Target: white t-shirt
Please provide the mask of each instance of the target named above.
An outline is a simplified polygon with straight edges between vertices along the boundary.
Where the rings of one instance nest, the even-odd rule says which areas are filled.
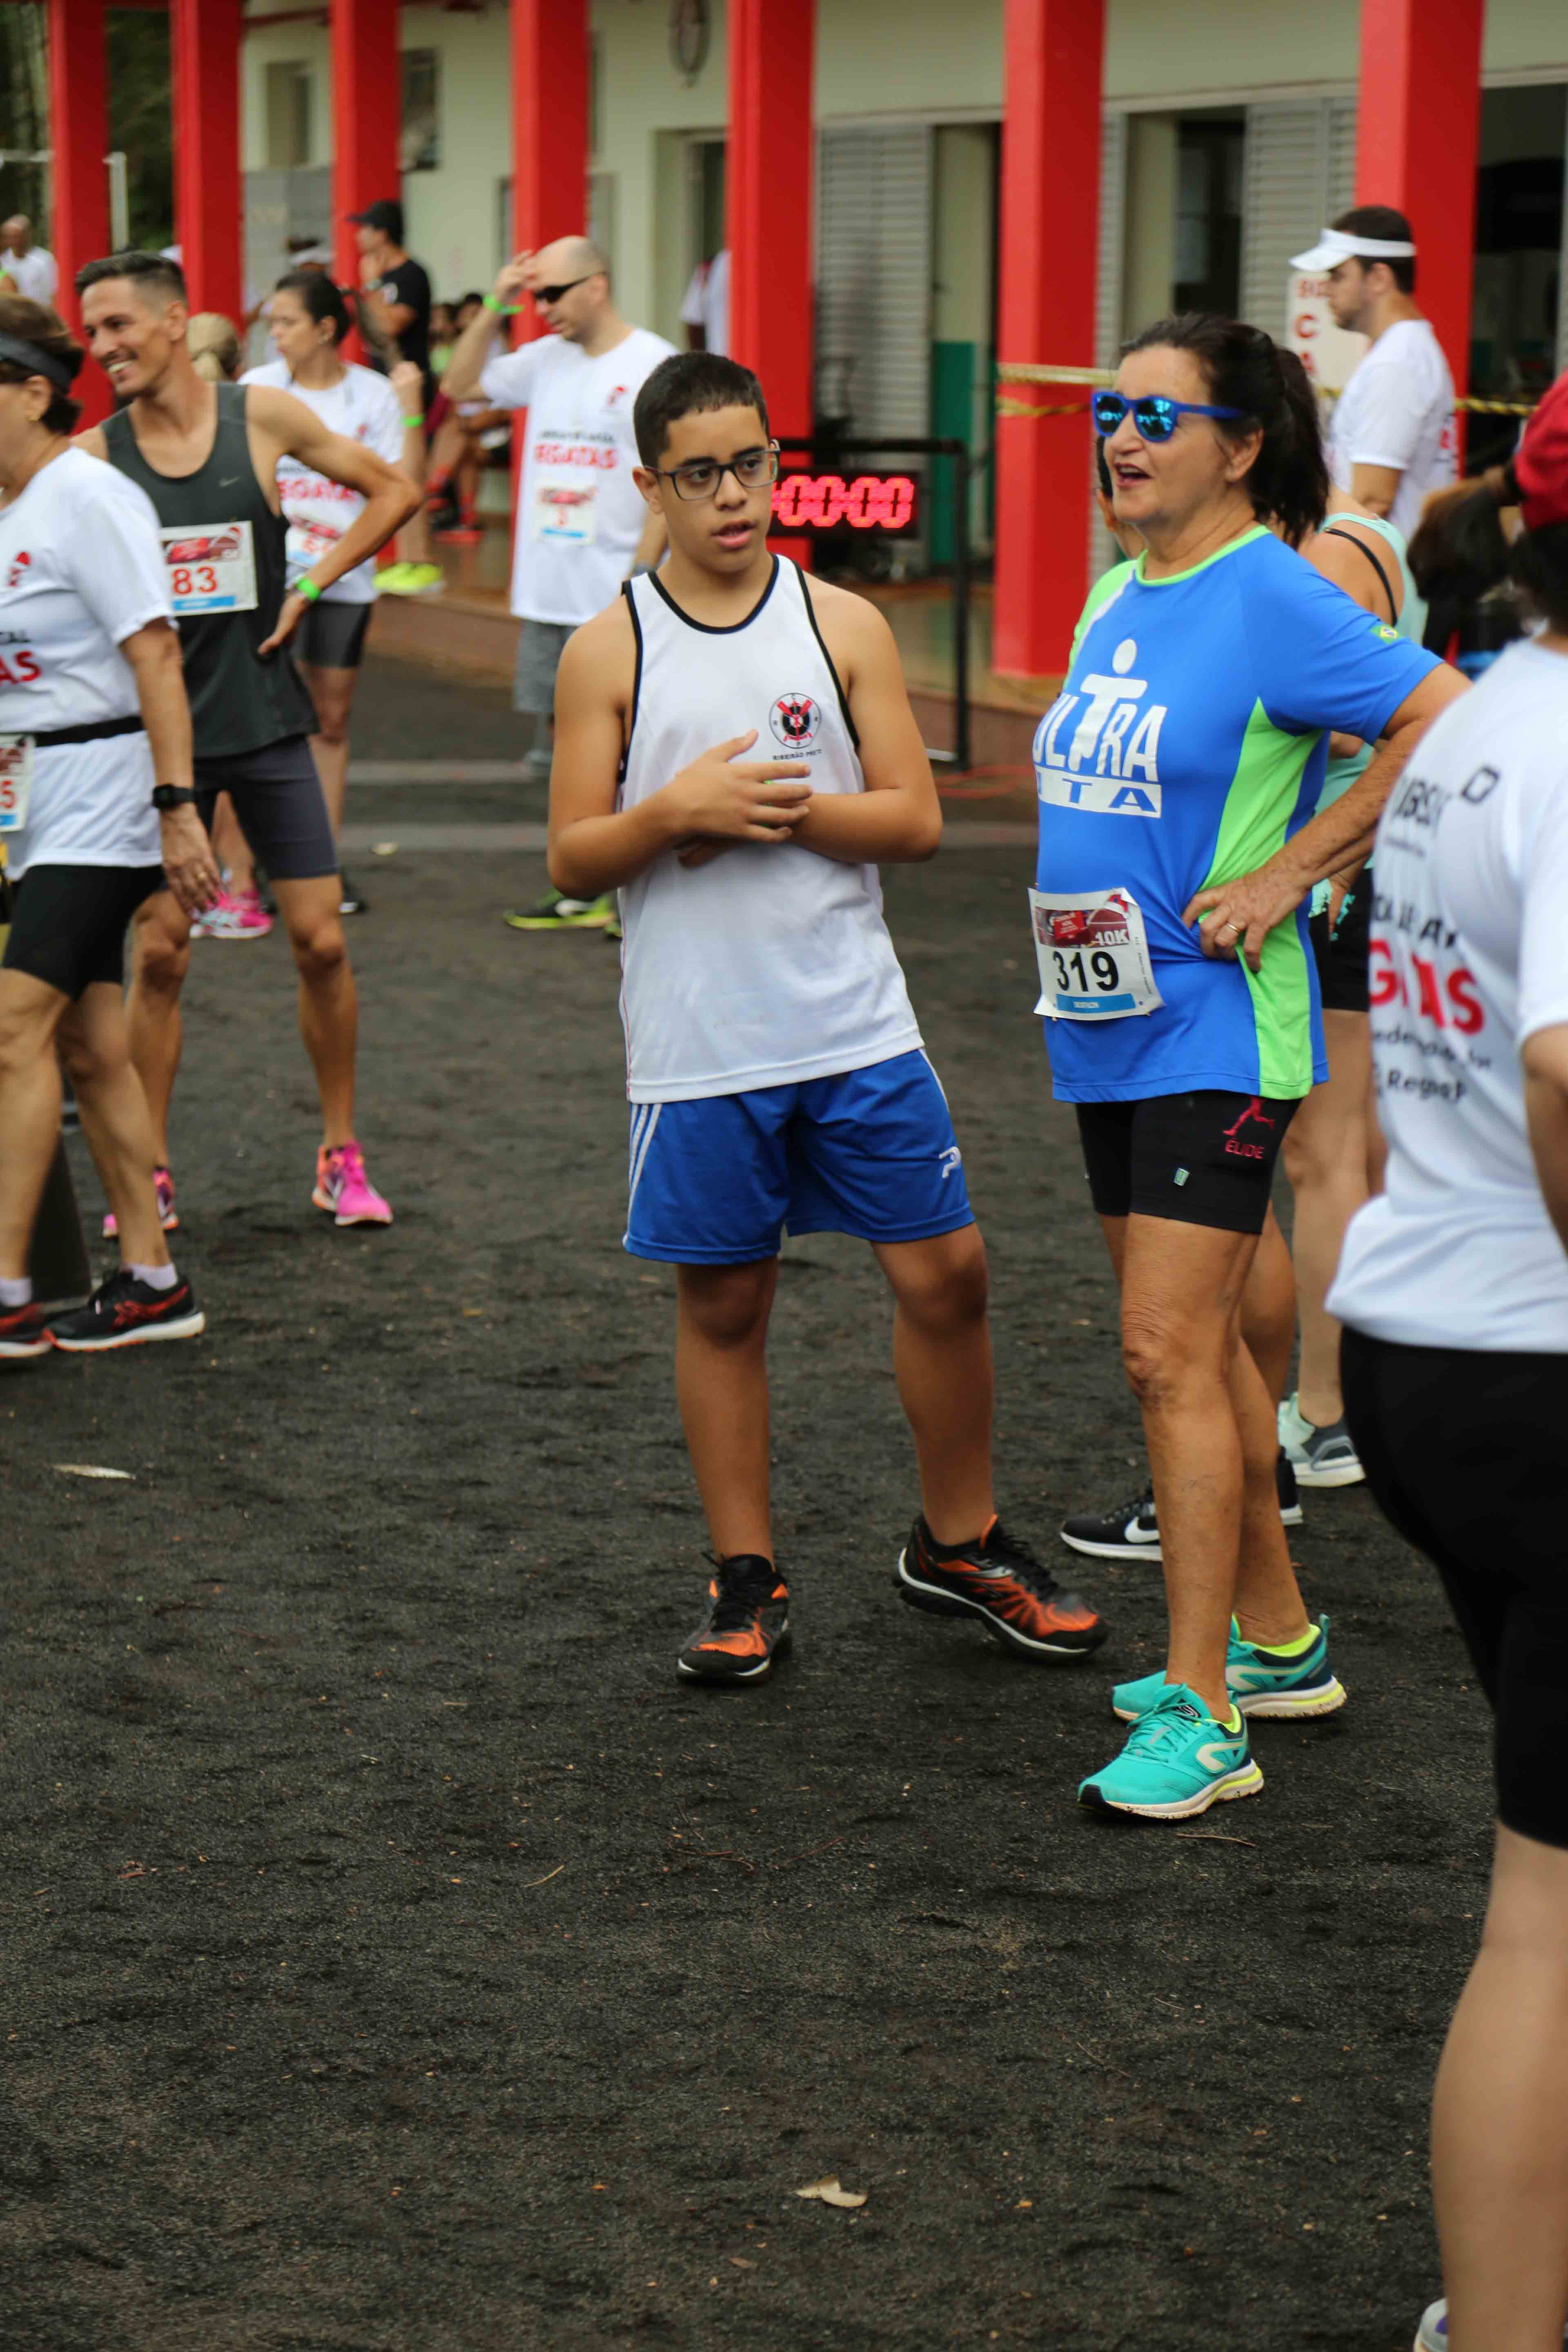
[[[710,262],[699,265],[690,280],[679,314],[684,324],[702,327],[706,350],[725,355],[729,353],[730,255],[727,248],[720,250]]]
[[[1330,440],[1330,469],[1336,487],[1352,491],[1352,469],[1357,463],[1399,469],[1402,477],[1388,520],[1408,538],[1414,534],[1426,493],[1455,480],[1454,389],[1448,366],[1429,322],[1423,319],[1397,322],[1376,340],[1353,371],[1333,410]]]
[[[0,252],[0,268],[13,278],[20,295],[46,306],[53,305],[58,284],[58,268],[54,257],[45,248],[35,247],[20,257],[9,252]]]
[[[1534,1032],[1568,1020],[1568,658],[1526,642],[1507,649],[1467,698],[1447,710],[1418,746],[1381,821],[1373,858],[1371,1015],[1380,1118],[1390,1149],[1386,1190],[1352,1220],[1328,1305],[1345,1322],[1386,1341],[1481,1350],[1568,1353],[1568,1257],[1544,1207],[1528,1139],[1519,1048]]]
[[[557,336],[543,337],[489,360],[479,389],[491,406],[529,409],[521,490],[514,536],[511,611],[522,618],[575,626],[610,604],[630,568],[647,512],[631,476],[637,460],[631,416],[637,394],[654,368],[672,353],[673,346],[649,331],[633,328],[618,344],[594,359]]]
[[[134,674],[118,646],[142,626],[173,614],[156,514],[146,494],[116,468],[69,447],[34,476],[18,498],[0,509],[0,734],[33,734],[140,714]],[[138,734],[35,751],[29,816],[22,832],[6,836],[10,871],[18,877],[30,865],[45,863],[129,867],[156,866],[161,858],[159,824],[150,800],[155,779],[147,737]]]
[[[334,433],[364,445],[390,464],[401,458],[404,436],[400,401],[386,378],[364,367],[350,363],[341,383],[326,389],[308,388],[294,381],[286,362],[278,359],[247,371],[239,381],[279,389],[306,404]],[[286,547],[287,579],[289,588],[354,524],[366,503],[363,495],[284,457],[276,469],[281,505],[289,525]],[[372,557],[322,592],[321,602],[370,603],[375,599],[374,576],[378,559]]]

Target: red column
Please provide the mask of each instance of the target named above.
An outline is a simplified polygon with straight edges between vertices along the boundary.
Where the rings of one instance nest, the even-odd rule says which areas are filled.
[[[728,11],[729,79],[726,231],[731,257],[731,349],[733,356],[756,373],[763,386],[774,435],[783,439],[810,435],[814,422],[814,124],[815,0],[731,0]]]
[[[239,142],[239,87],[243,0],[171,0],[171,36],[176,240],[179,244],[193,310],[218,310],[238,322],[244,306],[244,208]]]
[[[1092,365],[1095,344],[1104,0],[1006,0],[1000,282],[999,356],[1005,362]],[[1006,675],[1040,676],[1062,672],[1087,588],[1089,480],[1084,426],[1078,419],[1011,418],[999,418],[996,432],[996,544],[993,628],[993,668]]]
[[[511,0],[512,251],[533,251],[561,236],[588,233],[588,0]],[[515,417],[512,447],[512,507],[517,511],[527,414],[520,410]],[[542,331],[531,302],[525,299],[514,323],[514,343],[533,339]]]
[[[48,241],[60,268],[58,308],[67,323],[79,329],[79,307],[72,287],[76,271],[88,261],[104,256],[110,247],[106,155],[108,151],[107,61],[104,0],[48,0],[47,28],[48,99],[53,155]],[[78,379],[77,390],[84,401],[84,422],[97,423],[111,406],[106,377],[89,361]]]
[[[1431,321],[1449,363],[1458,394],[1464,395],[1468,381],[1485,0],[1362,0],[1357,145],[1356,202],[1396,206],[1409,217],[1418,254],[1416,299]]]
[[[332,89],[332,186],[334,274],[339,284],[353,289],[361,285],[361,268],[356,228],[345,216],[377,201],[401,199],[401,78],[397,10],[384,0],[332,0],[331,25]],[[351,338],[353,354],[358,354],[358,337]]]

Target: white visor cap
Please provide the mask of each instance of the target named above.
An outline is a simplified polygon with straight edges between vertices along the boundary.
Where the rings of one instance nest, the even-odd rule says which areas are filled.
[[[1411,241],[1377,239],[1331,228],[1323,228],[1319,243],[1308,251],[1291,257],[1290,268],[1312,275],[1323,275],[1352,257],[1365,261],[1388,261],[1415,258],[1415,247]]]

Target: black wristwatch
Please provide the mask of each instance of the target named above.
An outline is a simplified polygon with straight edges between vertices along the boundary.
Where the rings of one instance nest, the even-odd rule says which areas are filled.
[[[160,784],[154,787],[152,795],[152,806],[160,813],[166,813],[182,805],[195,805],[197,796],[194,789],[168,784]]]

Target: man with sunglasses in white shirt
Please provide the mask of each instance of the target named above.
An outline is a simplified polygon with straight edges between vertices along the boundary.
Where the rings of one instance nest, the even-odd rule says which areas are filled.
[[[527,438],[514,537],[510,609],[521,620],[512,706],[535,720],[530,767],[542,779],[550,774],[555,670],[570,633],[614,601],[625,578],[658,562],[666,547],[663,521],[645,506],[632,476],[637,460],[631,413],[643,382],[674,349],[665,339],[625,321],[615,305],[606,256],[585,237],[571,236],[506,263],[449,360],[442,387],[454,403],[476,394],[496,408],[528,409]],[[519,929],[605,929],[616,915],[614,896],[580,902],[552,890],[537,905],[505,916]],[[529,299],[546,332],[513,350],[492,349],[502,319]]]

